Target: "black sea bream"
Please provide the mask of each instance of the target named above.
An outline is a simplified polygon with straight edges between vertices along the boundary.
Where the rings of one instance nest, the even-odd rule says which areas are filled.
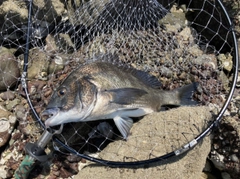
[[[80,122],[93,121],[107,119],[113,119],[117,127],[121,133],[124,139],[126,139],[133,124],[131,117],[139,117],[153,112],[160,111],[162,105],[173,105],[177,106],[184,105],[193,105],[197,102],[192,100],[192,96],[197,87],[198,83],[193,83],[171,91],[160,90],[161,83],[154,77],[145,72],[122,66],[115,65],[110,62],[102,61],[97,60],[79,67],[70,74],[56,90],[53,94],[46,109],[42,115],[53,115],[44,122],[47,127],[72,122]]]

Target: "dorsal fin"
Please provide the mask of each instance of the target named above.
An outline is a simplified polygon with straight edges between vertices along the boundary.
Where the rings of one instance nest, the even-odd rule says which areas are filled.
[[[126,64],[121,61],[116,53],[113,53],[109,52],[111,53],[101,54],[103,53],[95,54],[95,56],[89,61],[99,61],[114,64],[112,65],[117,65],[119,69],[128,73],[129,73],[135,77],[146,85],[155,89],[157,89],[161,87],[162,85],[155,76],[149,74],[149,73],[139,70],[135,69],[131,67],[127,64]]]
[[[162,85],[160,81],[158,81],[158,79],[154,76],[149,74],[149,73],[135,69],[128,68],[130,69],[127,69],[132,71],[130,71],[131,73],[131,74],[141,81],[148,86],[153,87],[151,88],[157,89],[161,87]]]

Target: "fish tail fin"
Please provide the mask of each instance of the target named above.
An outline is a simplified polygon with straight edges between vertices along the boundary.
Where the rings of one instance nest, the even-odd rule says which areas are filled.
[[[179,105],[194,105],[198,104],[198,102],[193,100],[192,97],[194,92],[197,91],[197,90],[199,83],[195,82],[194,83],[181,87],[177,89],[176,88],[178,96],[180,103]]]

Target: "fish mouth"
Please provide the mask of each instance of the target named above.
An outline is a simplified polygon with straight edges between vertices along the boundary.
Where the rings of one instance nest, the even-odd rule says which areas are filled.
[[[59,114],[60,109],[58,108],[51,108],[44,110],[41,114],[41,116],[48,116],[49,118],[45,121],[45,125],[46,127],[58,125],[58,122],[57,124],[55,118],[56,120],[56,118]]]

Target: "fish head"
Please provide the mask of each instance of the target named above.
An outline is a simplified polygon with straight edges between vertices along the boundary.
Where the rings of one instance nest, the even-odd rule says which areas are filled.
[[[46,115],[50,116],[45,122],[46,127],[58,125],[66,123],[73,122],[84,121],[85,118],[90,114],[94,107],[96,101],[97,91],[96,86],[86,79],[81,79],[69,78],[71,79],[66,79],[54,92],[45,110],[46,111],[43,111],[41,115]]]

